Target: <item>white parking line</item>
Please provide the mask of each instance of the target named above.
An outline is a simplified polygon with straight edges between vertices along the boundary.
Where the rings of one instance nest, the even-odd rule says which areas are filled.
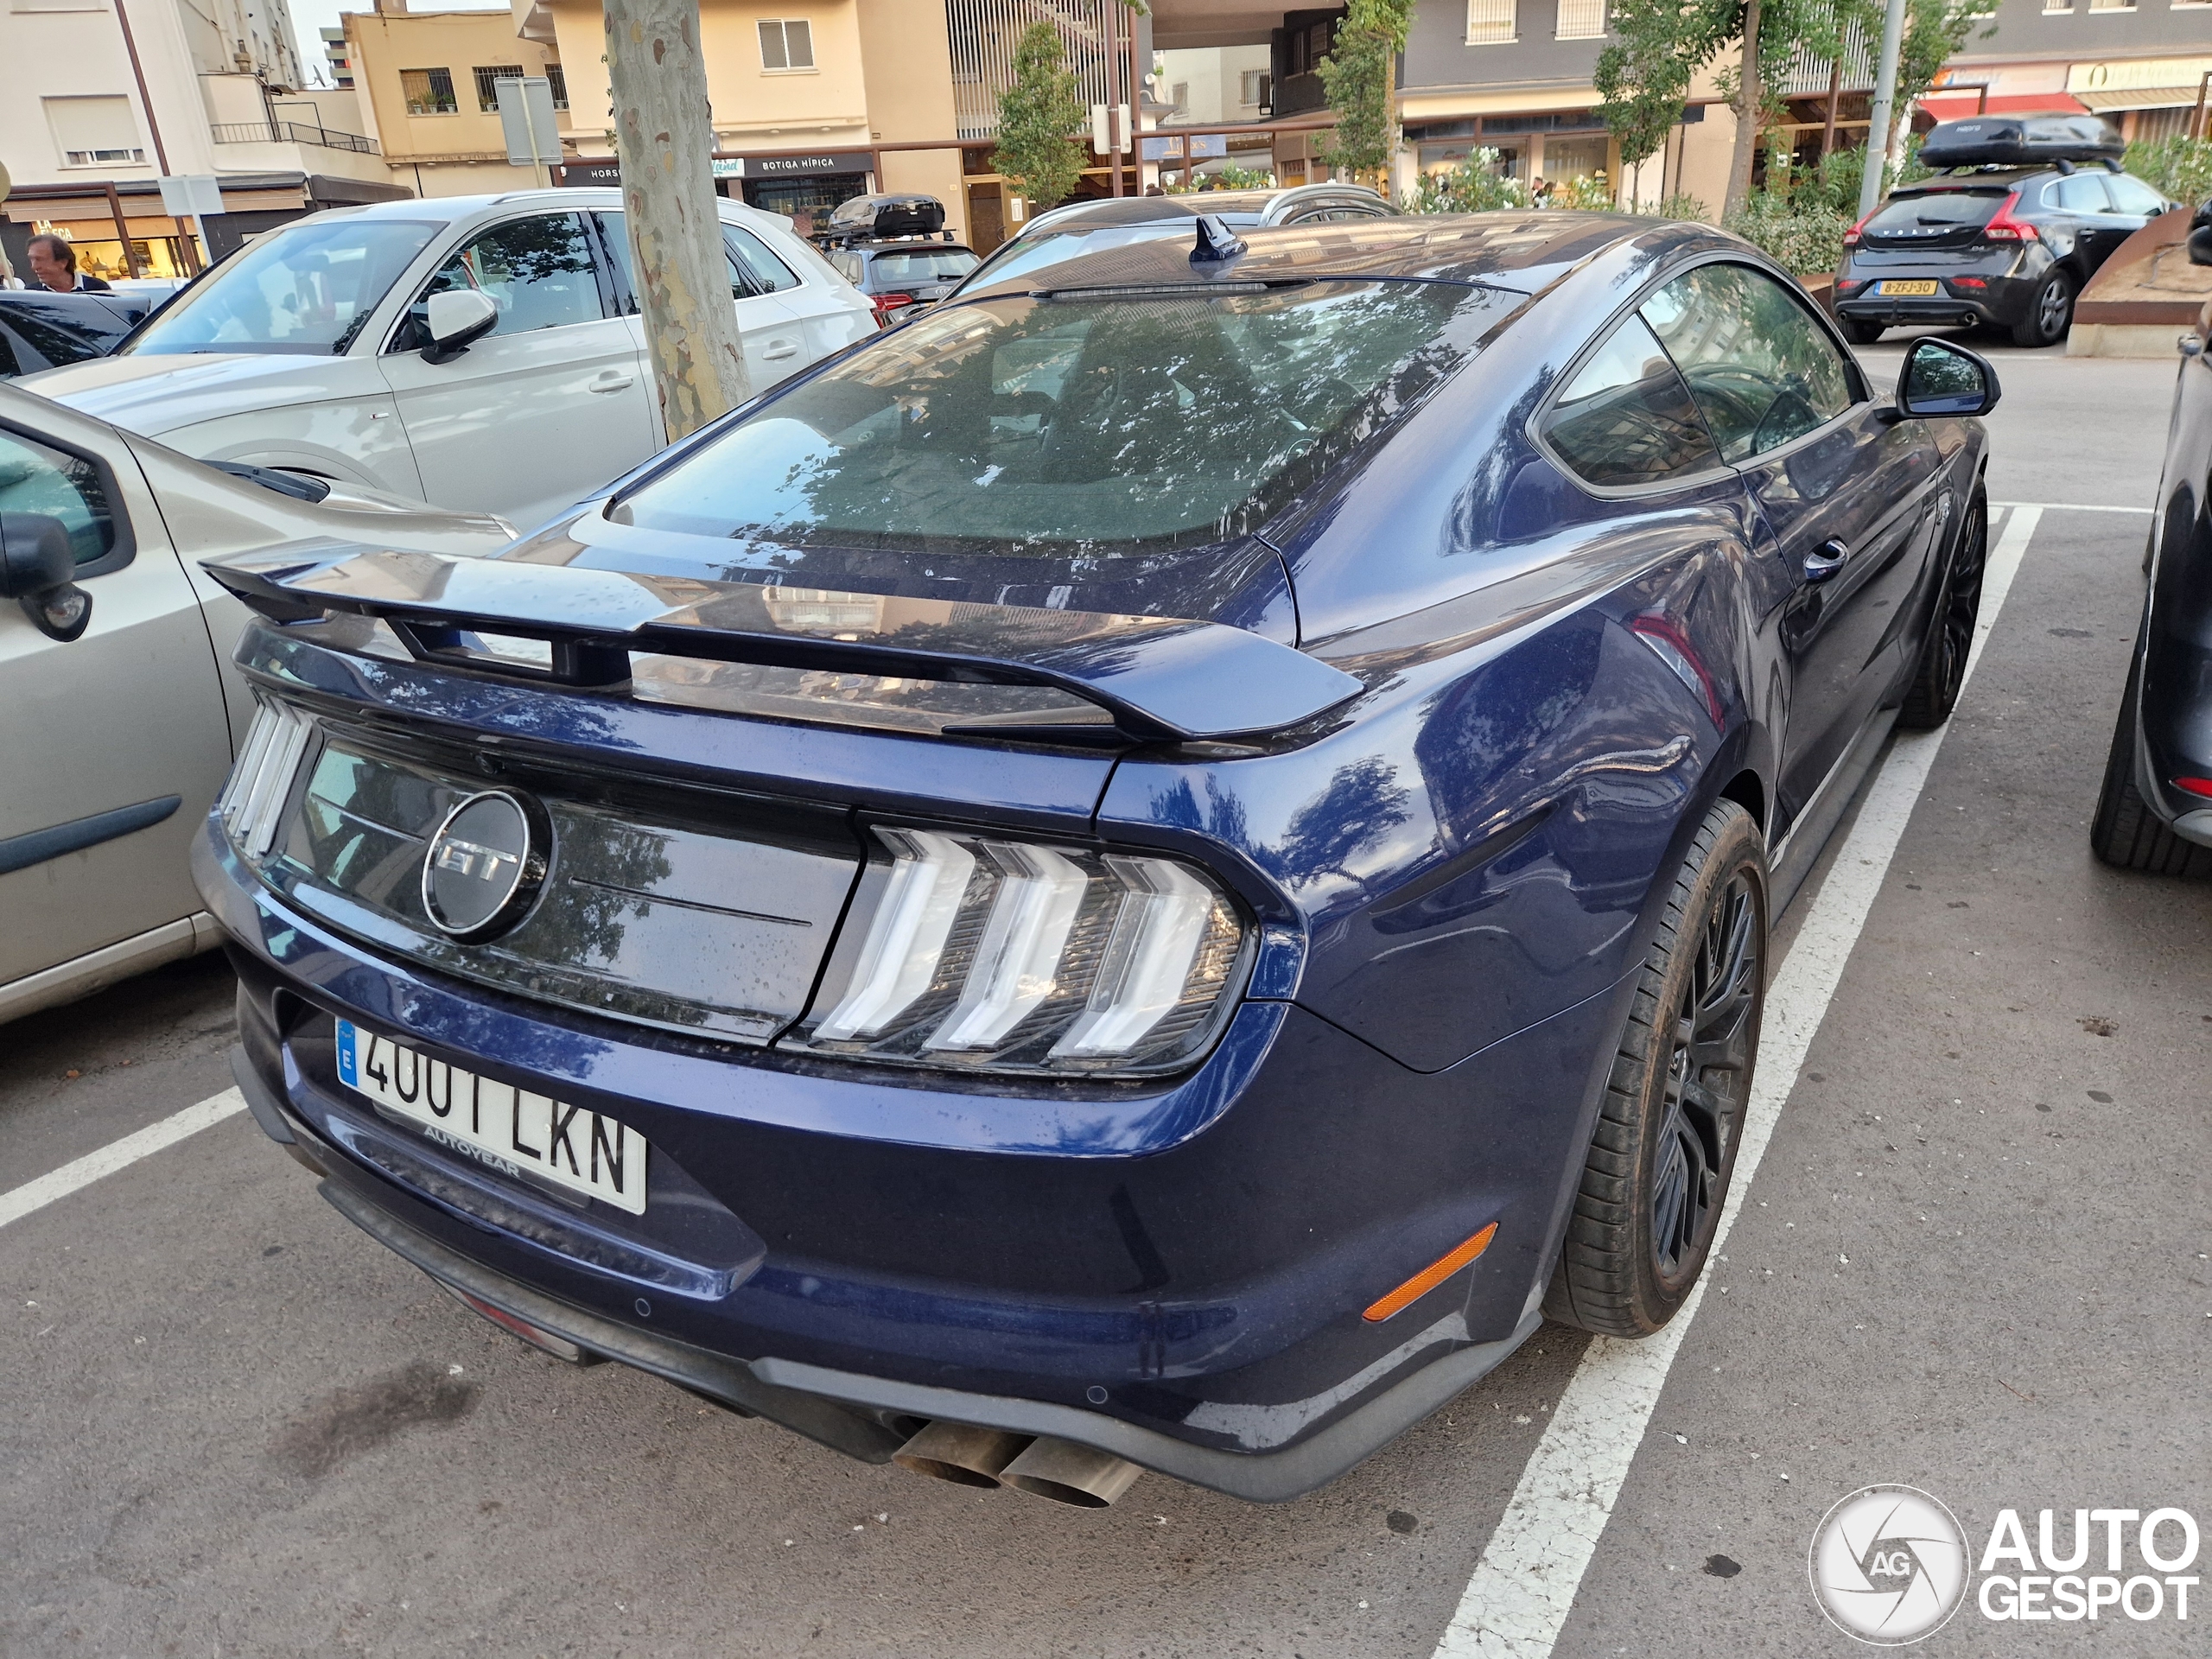
[[[235,1086],[65,1165],[49,1173],[0,1195],[0,1227],[3,1227],[245,1109],[245,1101]]]
[[[2148,507],[2094,504],[2026,503],[1993,501],[1991,506],[2000,509],[2031,508],[2037,512],[2054,511],[2104,512],[2147,516],[2155,516],[2155,509]]]
[[[1669,1326],[1642,1343],[1593,1338],[1547,1427],[1435,1651],[1436,1659],[1546,1659],[1552,1651],[1649,1424],[1679,1346],[1700,1304],[1705,1281],[1701,1279]],[[1897,737],[1868,789],[1855,823],[1769,992],[1753,1091],[1747,1105],[1733,1181],[1734,1205],[1722,1212],[1711,1249],[1718,1256],[1824,1014],[1948,728]],[[1988,560],[1978,630],[1966,670],[1970,677],[2043,511],[2032,505],[2014,507]]]

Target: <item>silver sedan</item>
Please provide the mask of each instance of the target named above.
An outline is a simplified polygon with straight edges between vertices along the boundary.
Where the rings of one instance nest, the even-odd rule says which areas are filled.
[[[462,555],[492,552],[512,539],[512,527],[492,515],[450,512],[300,474],[214,467],[36,396],[0,385],[0,1021],[55,1004],[216,943],[186,868],[188,842],[219,791],[252,710],[229,660],[245,610],[198,568],[202,557],[294,542],[344,542]]]

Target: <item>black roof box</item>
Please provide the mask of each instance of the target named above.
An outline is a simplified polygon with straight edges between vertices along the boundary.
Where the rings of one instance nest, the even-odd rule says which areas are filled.
[[[2009,116],[1980,116],[1937,124],[1923,141],[1919,160],[1929,168],[2037,165],[2064,161],[2076,163],[2121,159],[2126,147],[2115,126],[2102,118],[2088,113]]]
[[[836,238],[934,236],[943,230],[946,212],[941,200],[931,195],[912,194],[877,194],[853,198],[838,206],[830,215],[825,232]]]

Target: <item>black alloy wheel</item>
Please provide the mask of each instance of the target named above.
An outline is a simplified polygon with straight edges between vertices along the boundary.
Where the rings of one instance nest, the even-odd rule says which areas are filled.
[[[1977,493],[1968,510],[1940,590],[1921,656],[1897,719],[1900,728],[1929,730],[1944,723],[1951,715],[1960,694],[1976,631],[1987,555],[1987,512],[1986,497]]]
[[[2013,343],[2023,347],[2041,347],[2056,344],[2065,337],[2070,327],[2075,292],[2073,282],[2063,270],[2050,270],[2033,296],[2025,316],[2012,327]]]
[[[1750,1097],[1765,990],[1768,921],[1764,849],[1758,825],[1740,805],[1723,800],[1707,815],[1678,873],[1620,1039],[1545,1311],[1549,1317],[1600,1334],[1636,1338],[1662,1329],[1681,1307],[1704,1267],[1726,1198]]]

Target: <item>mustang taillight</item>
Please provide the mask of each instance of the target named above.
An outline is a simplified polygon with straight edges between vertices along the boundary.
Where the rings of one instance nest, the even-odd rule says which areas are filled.
[[[2038,240],[2039,237],[2035,226],[2013,217],[2012,211],[2021,200],[2020,194],[2016,191],[2009,194],[1996,213],[1983,228],[1982,234],[1986,240],[2000,242],[2022,243]]]
[[[1247,930],[1235,906],[1207,875],[1178,861],[911,828],[877,827],[869,866],[801,1042],[813,1051],[918,1065],[1074,1074],[1138,1075],[1173,1069],[1199,1052],[1217,1030],[1243,967]]]
[[[270,851],[302,759],[314,734],[314,723],[303,711],[271,700],[262,700],[229,779],[215,804],[222,823],[241,851],[257,860]]]

